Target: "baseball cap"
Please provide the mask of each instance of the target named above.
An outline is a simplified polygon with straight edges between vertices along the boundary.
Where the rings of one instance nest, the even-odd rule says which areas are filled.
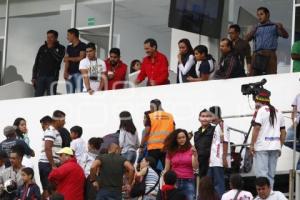
[[[262,89],[255,98],[255,101],[260,102],[270,102],[270,98],[271,94],[270,91],[266,90],[267,89]]]
[[[65,154],[73,156],[74,154],[73,150],[69,147],[64,147],[64,148],[57,152],[55,153],[58,154]]]

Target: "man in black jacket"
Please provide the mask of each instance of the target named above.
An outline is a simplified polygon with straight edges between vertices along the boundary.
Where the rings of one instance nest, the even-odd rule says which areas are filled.
[[[244,66],[241,65],[239,57],[234,51],[233,48],[233,43],[227,38],[223,38],[220,43],[220,50],[222,54],[219,64],[219,68],[216,72],[215,77],[217,79],[225,79],[232,78],[245,77],[245,71]]]
[[[35,95],[36,97],[45,95],[44,94],[46,90],[47,95],[56,94],[57,85],[57,81],[59,77],[60,66],[65,54],[65,47],[59,44],[58,39],[57,41],[58,36],[58,32],[54,30],[49,30],[47,33],[47,40],[44,45],[41,46],[37,54],[33,68],[32,83],[35,89]]]
[[[194,142],[198,155],[198,159],[199,163],[201,163],[199,166],[199,174],[200,178],[201,178],[207,175],[208,170],[209,166],[209,162],[211,147],[213,137],[215,129],[215,126],[210,125],[210,114],[208,110],[205,109],[200,112],[199,116],[199,120],[201,124],[201,126],[198,130],[194,135]]]

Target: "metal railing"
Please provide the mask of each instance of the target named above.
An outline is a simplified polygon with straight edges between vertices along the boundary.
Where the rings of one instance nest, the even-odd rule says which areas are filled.
[[[294,136],[293,140],[288,140],[284,142],[293,142],[293,164],[292,168],[289,173],[289,199],[291,200],[298,199],[296,198],[300,199],[300,170],[296,171],[296,145],[297,141],[296,134],[296,125],[294,128]],[[242,118],[249,117],[253,117],[253,114],[244,114],[242,115],[236,115],[226,116],[222,118],[224,119]],[[248,133],[242,130],[237,129],[232,127],[228,127],[230,128],[228,129],[242,134],[246,137]],[[247,143],[242,143],[244,144],[235,144],[230,146],[239,147],[245,147],[251,145]],[[292,111],[282,111],[283,114],[288,114],[292,113]],[[288,118],[292,119],[290,117],[285,116],[283,117]]]

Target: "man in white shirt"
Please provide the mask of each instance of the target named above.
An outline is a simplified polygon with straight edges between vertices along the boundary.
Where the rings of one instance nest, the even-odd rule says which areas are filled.
[[[43,192],[43,198],[47,198],[48,194],[47,190],[49,182],[48,181],[48,176],[52,170],[52,169],[57,168],[60,162],[59,157],[56,153],[57,152],[62,148],[62,138],[58,130],[59,129],[63,127],[65,123],[65,113],[59,110],[55,110],[53,114],[51,124],[44,132],[43,142],[43,146],[41,152],[40,159],[38,164],[41,184],[42,184]]]
[[[275,107],[271,105],[270,100],[270,92],[264,89],[255,97],[255,101],[257,110],[254,122],[254,126],[252,134],[252,138],[250,148],[252,155],[254,155],[254,165],[256,177],[268,177],[270,181],[272,189],[274,184],[274,178],[276,171],[277,160],[281,154],[281,149],[284,142],[286,134],[284,118],[282,114]]]
[[[228,145],[230,141],[228,128],[227,127],[224,123],[221,117],[221,108],[217,106],[212,106],[214,107],[209,108],[209,110],[212,115],[212,123],[216,125],[212,142],[210,156],[208,173],[207,175],[211,177],[213,180],[215,189],[221,198],[225,191],[224,172],[224,168],[228,168],[229,164],[227,156],[228,152]],[[222,152],[227,152],[225,153]]]
[[[242,177],[238,174],[234,174],[230,176],[230,188],[232,189],[223,195],[221,200],[253,200],[253,197],[251,193],[247,191],[244,191],[242,190],[243,186],[243,182]]]
[[[259,177],[257,178],[256,179],[256,190],[258,194],[258,196],[253,200],[287,200],[287,199],[281,192],[277,191],[272,191],[272,187],[271,187],[269,179],[266,177]]]
[[[81,138],[82,134],[82,127],[78,126],[73,126],[70,130],[70,135],[72,140],[70,145],[71,149],[75,152],[75,156],[77,160],[77,162],[84,170],[84,163],[83,165],[84,156],[87,150],[85,141]]]
[[[80,71],[83,77],[84,87],[84,92],[89,92],[87,93],[92,94],[96,91],[105,90],[107,83],[107,78],[105,74],[106,70],[106,65],[104,61],[100,59],[97,58],[96,53],[96,47],[94,43],[88,43],[86,49],[86,58],[80,61],[79,68]]]

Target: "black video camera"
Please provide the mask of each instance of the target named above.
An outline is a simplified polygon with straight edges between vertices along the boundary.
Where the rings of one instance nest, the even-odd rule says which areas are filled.
[[[252,95],[253,99],[255,99],[256,95],[259,94],[259,93],[263,88],[264,90],[263,86],[267,81],[266,79],[262,79],[260,82],[245,84],[241,86],[241,91],[243,95]]]

